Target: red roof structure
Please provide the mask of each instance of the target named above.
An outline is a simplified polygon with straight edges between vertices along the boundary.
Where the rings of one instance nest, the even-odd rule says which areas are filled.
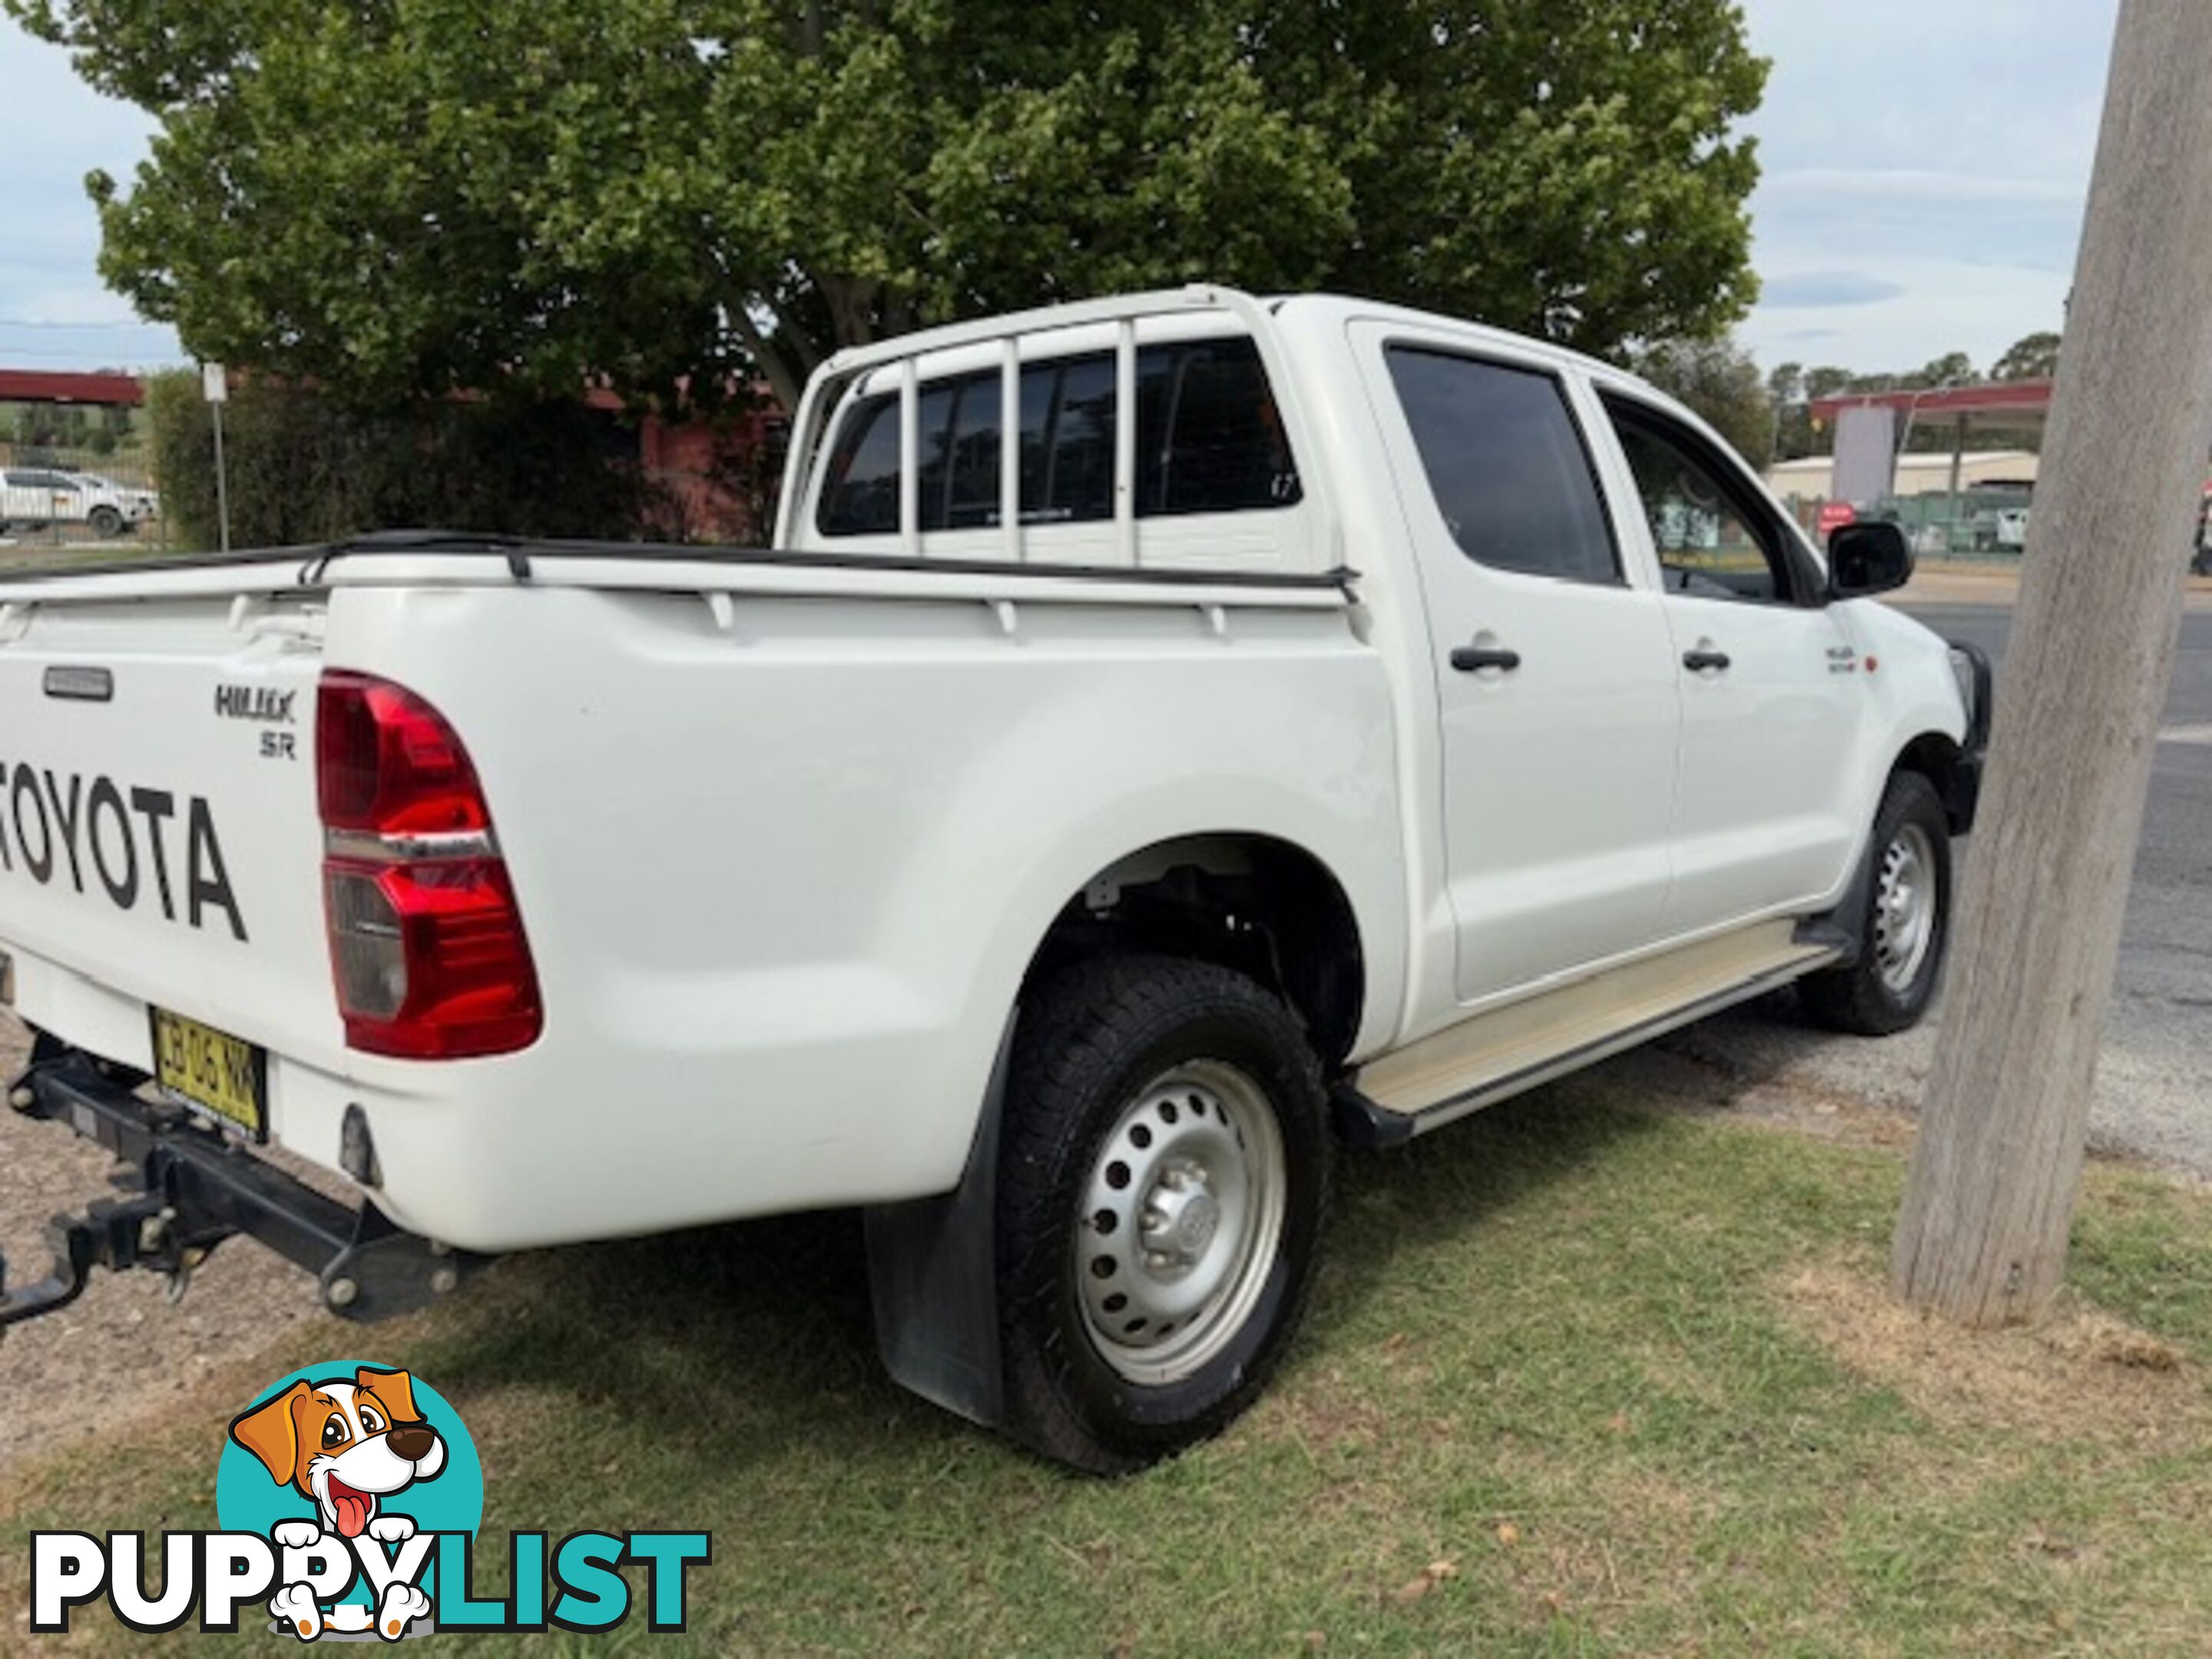
[[[143,402],[143,386],[135,375],[114,372],[72,372],[0,368],[0,402],[31,402],[136,408]]]
[[[1824,426],[1832,425],[1841,410],[1854,407],[1887,407],[1899,413],[1899,425],[1931,422],[1945,427],[1964,427],[1966,430],[1999,428],[2014,430],[2039,427],[2048,416],[2053,382],[2040,379],[1915,390],[1841,394],[1812,402],[1811,418]]]

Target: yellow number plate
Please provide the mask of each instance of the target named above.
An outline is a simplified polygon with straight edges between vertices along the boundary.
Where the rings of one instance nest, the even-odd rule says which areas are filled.
[[[267,1070],[264,1048],[164,1009],[151,1010],[155,1078],[161,1088],[186,1103],[250,1133],[258,1142],[267,1139]]]

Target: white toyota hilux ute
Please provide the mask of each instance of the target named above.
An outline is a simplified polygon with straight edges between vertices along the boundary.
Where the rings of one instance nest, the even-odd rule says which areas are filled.
[[[1857,1033],[1899,1030],[1925,1010],[1945,952],[1952,838],[1972,818],[1990,699],[1986,662],[1865,596],[1905,581],[1911,557],[1895,526],[1854,525],[1816,550],[1709,428],[1632,376],[1540,343],[1387,305],[1199,288],[1054,307],[844,351],[816,374],[797,416],[772,551],[532,543],[437,532],[0,582],[0,993],[37,1036],[10,1105],[113,1149],[136,1188],[58,1223],[51,1273],[0,1291],[0,1324],[64,1304],[98,1266],[180,1272],[233,1232],[255,1237],[314,1273],[327,1306],[366,1319],[447,1296],[487,1254],[821,1206],[862,1206],[881,1352],[902,1382],[1081,1467],[1132,1468],[1218,1429],[1261,1388],[1293,1330],[1315,1267],[1337,1147],[1397,1142],[1702,1015],[1794,981],[1814,1018]]]

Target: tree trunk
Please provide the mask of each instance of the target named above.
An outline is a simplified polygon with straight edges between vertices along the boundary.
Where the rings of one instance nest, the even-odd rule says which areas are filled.
[[[804,389],[804,378],[782,349],[785,343],[781,331],[772,341],[754,324],[746,308],[747,301],[739,301],[730,310],[731,321],[760,373],[769,382],[772,395],[786,413],[795,414]]]
[[[2212,62],[2212,6],[2201,0],[2123,0],[2068,327],[2009,649],[2001,681],[1987,789],[1962,896],[1945,1022],[1895,1241],[1893,1280],[1900,1297],[1977,1326],[2034,1319],[2045,1310],[2061,1280],[2100,1036],[2185,590],[2186,551],[2212,430],[2212,109],[2203,71]]]

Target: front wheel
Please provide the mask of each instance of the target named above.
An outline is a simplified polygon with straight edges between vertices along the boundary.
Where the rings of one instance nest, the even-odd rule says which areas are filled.
[[[1302,1313],[1318,1255],[1334,1153],[1321,1071],[1296,1015],[1252,979],[1211,963],[1135,955],[1093,960],[1056,976],[1026,1001],[1011,1061],[998,1198],[998,1255],[1011,1431],[1037,1450],[1083,1468],[1109,1474],[1142,1466],[1218,1431],[1256,1396],[1281,1355]]]
[[[88,526],[94,534],[103,539],[112,539],[121,532],[124,521],[120,512],[112,506],[101,505],[94,507],[88,515]]]
[[[1917,1024],[1933,999],[1948,945],[1952,884],[1951,853],[1947,814],[1933,785],[1918,773],[1899,771],[1890,779],[1876,815],[1869,855],[1875,860],[1861,922],[1859,957],[1854,963],[1808,975],[1799,983],[1802,1001],[1815,1020],[1833,1029],[1866,1036],[1887,1036]]]

